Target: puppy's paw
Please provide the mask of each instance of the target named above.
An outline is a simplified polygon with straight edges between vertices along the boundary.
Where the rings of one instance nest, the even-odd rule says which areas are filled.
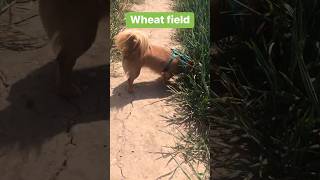
[[[162,79],[163,84],[167,84],[166,85],[171,83],[169,81],[172,76],[173,75],[171,75],[168,73],[163,72],[161,73]]]
[[[128,87],[128,93],[133,94],[134,92],[133,88],[132,87]]]
[[[162,78],[162,83],[166,85],[170,84],[170,83],[168,79]]]

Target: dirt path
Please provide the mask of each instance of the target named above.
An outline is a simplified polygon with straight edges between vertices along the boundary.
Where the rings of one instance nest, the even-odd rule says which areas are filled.
[[[96,42],[88,52],[78,60],[74,75],[77,82],[84,91],[84,95],[71,101],[66,101],[55,94],[54,83],[55,73],[54,58],[49,45],[39,48],[28,47],[36,44],[43,45],[47,40],[39,18],[37,7],[37,3],[33,4],[20,2],[12,8],[13,22],[17,22],[14,29],[7,30],[7,26],[1,26],[8,23],[8,13],[0,15],[0,126],[0,180],[89,180],[108,179],[108,149],[109,143],[108,122],[105,118],[107,100],[104,95],[105,71],[109,69],[106,64],[107,54],[106,30],[105,26],[100,26],[99,32]],[[21,48],[16,52],[7,48]]]
[[[136,92],[132,95],[128,94],[127,89],[126,78],[123,72],[120,62],[111,64],[111,89],[110,93],[111,99],[110,139],[111,145],[110,149],[111,179],[124,179],[133,180],[142,179],[146,180],[161,179],[169,179],[170,176],[163,176],[176,168],[177,164],[173,162],[167,165],[168,159],[158,158],[162,156],[154,152],[164,152],[163,146],[173,146],[175,141],[174,137],[164,132],[177,132],[177,130],[166,122],[166,117],[174,113],[173,107],[167,105],[166,100],[170,95],[168,90],[159,78],[159,75],[154,73],[148,69],[142,69],[140,76],[135,81],[134,88]],[[171,37],[174,32],[174,29],[139,29],[147,34],[152,41],[162,45],[171,47],[178,46],[177,42],[174,42]],[[137,4],[132,7],[132,11],[171,11],[171,0],[161,0],[157,1],[151,0],[146,0],[141,4]],[[179,169],[171,179],[187,179]]]

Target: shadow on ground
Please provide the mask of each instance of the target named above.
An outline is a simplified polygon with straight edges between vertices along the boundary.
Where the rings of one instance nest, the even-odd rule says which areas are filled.
[[[68,132],[75,125],[81,123],[87,123],[93,121],[97,121],[106,120],[109,112],[108,108],[109,101],[104,93],[108,94],[109,66],[101,66],[80,70],[74,72],[75,80],[83,90],[83,96],[69,100],[59,97],[55,92],[55,81],[54,77],[55,71],[55,63],[51,62],[34,71],[21,80],[11,85],[6,100],[9,105],[0,111],[0,146],[1,150],[5,149],[10,150],[11,145],[17,146],[23,150],[38,148],[44,143],[54,136],[62,132]]]
[[[146,82],[142,82],[134,83],[134,93],[130,95],[127,91],[127,81],[125,81],[120,84],[116,87],[114,88],[112,96],[110,98],[110,104],[111,108],[121,109],[122,108],[128,104],[132,103],[134,101],[157,98],[163,98],[167,97],[171,95],[168,88],[164,85],[160,78],[156,79],[157,80]]]

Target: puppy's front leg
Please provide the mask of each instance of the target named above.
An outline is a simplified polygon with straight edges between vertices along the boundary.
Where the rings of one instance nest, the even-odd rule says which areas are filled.
[[[72,81],[72,69],[76,62],[77,57],[68,56],[65,54],[61,52],[60,52],[56,60],[58,64],[57,71],[57,77],[58,91],[61,96],[68,97],[76,97],[80,96],[81,92],[80,88],[75,85]]]
[[[134,78],[130,77],[128,79],[128,91],[129,93],[133,93],[134,92],[133,88],[133,84]]]
[[[139,76],[141,68],[141,66],[137,67],[135,69],[131,69],[129,73],[128,84],[128,91],[129,93],[133,93],[134,92],[133,87],[133,83],[135,79]]]

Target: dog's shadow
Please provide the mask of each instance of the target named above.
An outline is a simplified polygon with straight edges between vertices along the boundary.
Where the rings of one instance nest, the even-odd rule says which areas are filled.
[[[56,135],[63,133],[68,133],[73,126],[80,123],[105,120],[108,116],[109,110],[108,94],[108,84],[109,68],[107,65],[103,66],[94,67],[77,71],[74,72],[75,78],[84,91],[81,97],[67,100],[58,96],[55,90],[55,72],[56,64],[52,62],[41,67],[28,75],[24,78],[11,85],[6,94],[2,94],[1,100],[0,113],[0,149],[9,149],[13,145],[17,145],[23,150],[27,150],[31,148],[40,148],[43,143],[49,140]]]
[[[134,93],[130,94],[127,90],[127,81],[122,82],[122,83],[113,89],[113,93],[110,98],[110,106],[111,108],[120,109],[134,101],[156,98],[165,98],[171,95],[171,94],[168,87],[161,81],[161,78],[152,81],[146,82],[144,82],[134,83]]]

